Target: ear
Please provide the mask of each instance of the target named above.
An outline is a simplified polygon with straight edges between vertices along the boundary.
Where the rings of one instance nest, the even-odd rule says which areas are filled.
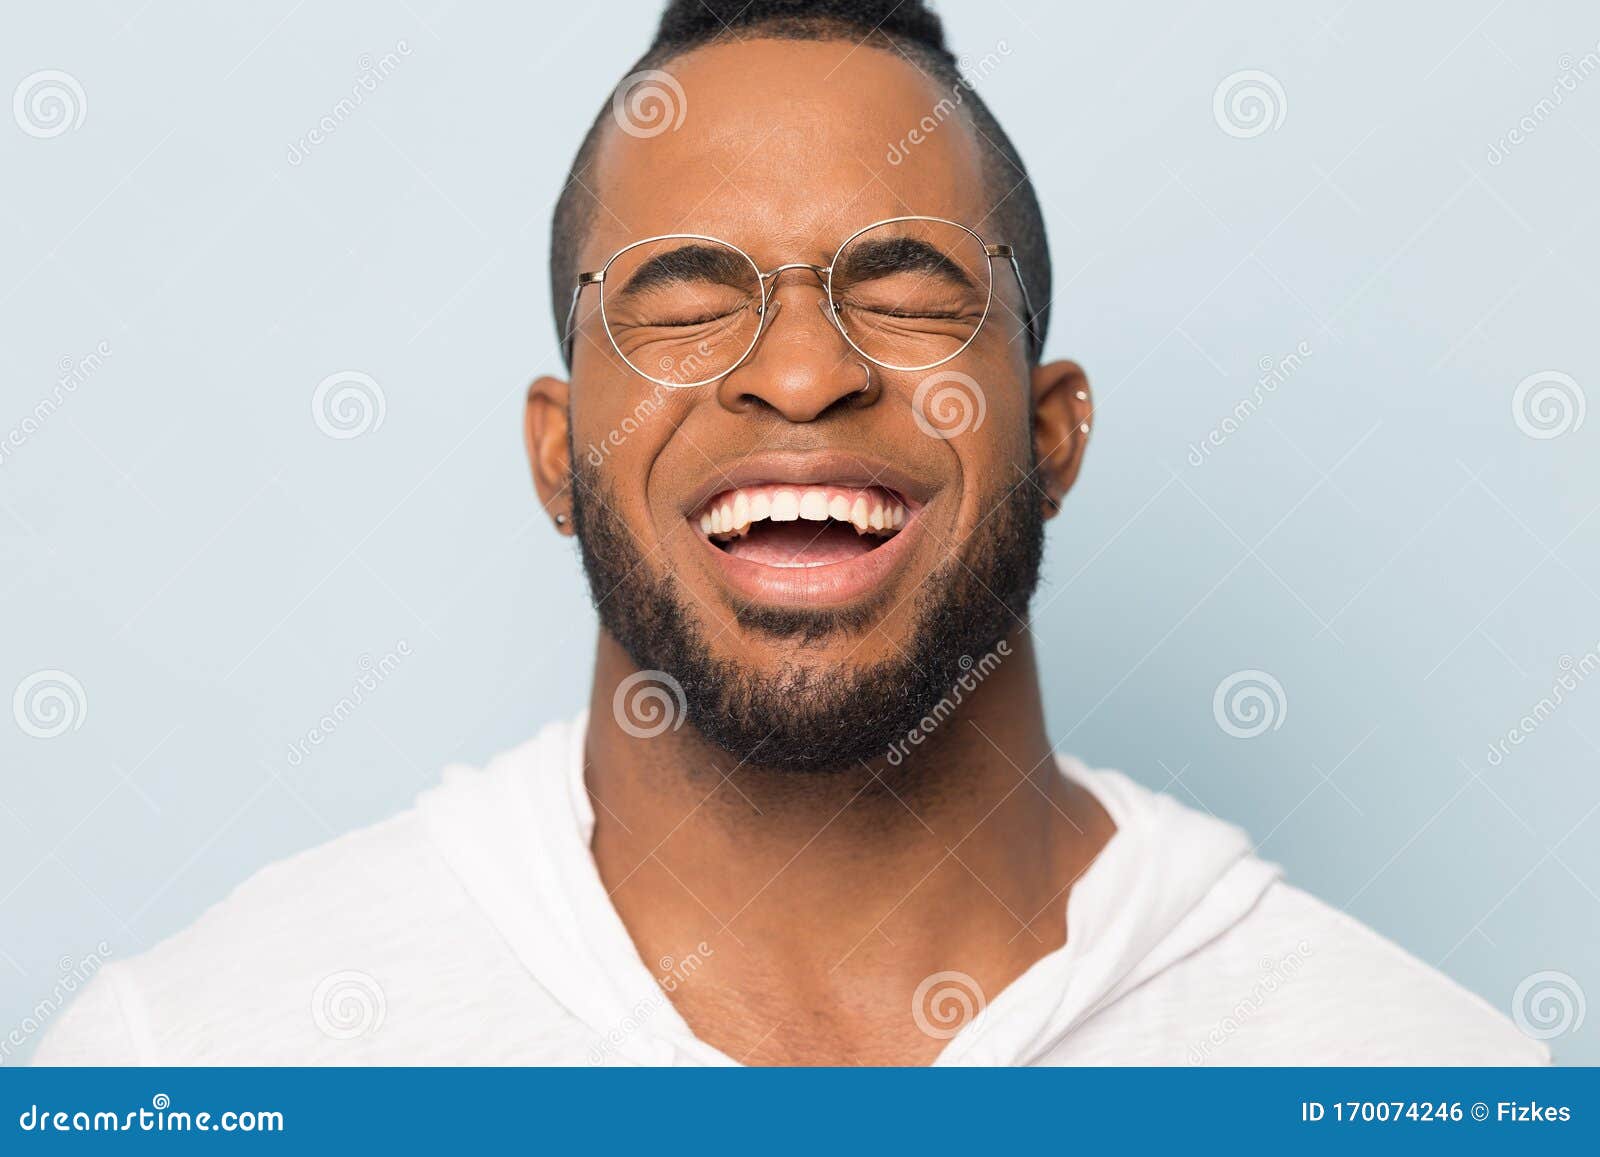
[[[1053,517],[1061,502],[1076,480],[1086,449],[1093,409],[1087,378],[1080,366],[1073,361],[1056,361],[1036,367],[1032,372],[1032,390],[1035,448],[1038,482],[1048,496],[1044,501],[1046,518]]]
[[[556,524],[560,533],[571,534],[573,530],[570,484],[569,415],[568,409],[569,385],[566,381],[545,375],[534,381],[528,390],[524,421],[525,444],[535,487],[541,501]]]

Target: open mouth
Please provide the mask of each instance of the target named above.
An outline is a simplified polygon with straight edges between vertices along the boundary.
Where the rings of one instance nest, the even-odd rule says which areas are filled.
[[[889,487],[818,484],[800,486],[773,483],[734,487],[713,495],[691,519],[714,546],[729,556],[762,566],[787,569],[824,567],[860,559],[892,541],[915,515],[915,505]]]

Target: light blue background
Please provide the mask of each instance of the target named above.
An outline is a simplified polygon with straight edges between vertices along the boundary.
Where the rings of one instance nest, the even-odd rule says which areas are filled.
[[[1097,428],[1084,476],[1053,529],[1037,627],[1054,736],[1064,747],[1245,825],[1297,883],[1352,912],[1508,1013],[1523,979],[1551,969],[1600,1000],[1600,679],[1592,677],[1496,767],[1487,749],[1550,691],[1560,662],[1600,648],[1600,412],[1559,438],[1531,438],[1513,418],[1513,391],[1530,374],[1561,371],[1600,408],[1600,72],[1535,112],[1600,39],[1593,5],[1398,4],[1076,5],[1006,0],[942,5],[954,47],[971,60],[998,55],[981,87],[1030,165],[1051,226],[1057,289],[1050,353],[1080,359],[1098,389]],[[13,11],[0,44],[0,96],[42,68],[70,72],[87,99],[81,127],[41,140],[0,114],[0,438],[50,395],[64,363],[111,351],[46,422],[0,458],[0,688],[4,701],[34,671],[64,669],[85,688],[79,728],[35,739],[0,711],[0,1037],[102,940],[122,959],[178,929],[264,863],[401,808],[450,761],[478,762],[584,703],[594,622],[574,557],[534,505],[520,444],[520,398],[532,375],[558,366],[545,286],[548,212],[583,128],[650,35],[655,4],[306,6],[36,5]],[[355,439],[328,438],[311,415],[316,384],[341,369],[371,374],[387,403],[382,425]],[[1245,668],[1269,671],[1285,691],[1280,726],[1250,740],[1227,735],[1212,714],[1218,683]],[[1285,93],[1283,123],[1244,140],[1218,127],[1212,97],[1224,76],[1265,69]],[[374,661],[404,642],[411,653],[308,760],[288,753]],[[1312,353],[1199,467],[1189,452],[1300,342]],[[287,154],[386,52],[400,64],[298,165]],[[1560,1061],[1600,1063],[1600,1010],[1550,1042]],[[1526,116],[1535,127],[1496,164],[1489,151]]]

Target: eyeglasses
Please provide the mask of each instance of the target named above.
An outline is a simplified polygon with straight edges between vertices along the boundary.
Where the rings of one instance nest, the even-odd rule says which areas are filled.
[[[634,372],[663,387],[692,388],[725,377],[748,358],[777,307],[772,298],[779,276],[788,270],[810,270],[827,290],[821,309],[853,349],[884,369],[907,371],[931,369],[956,357],[974,341],[988,314],[993,300],[993,258],[1007,260],[1018,280],[1032,352],[1039,344],[1035,317],[1013,247],[988,243],[968,227],[934,216],[905,216],[872,223],[845,239],[827,266],[793,261],[763,272],[743,250],[718,238],[694,234],[661,235],[634,242],[615,252],[600,270],[577,275],[562,341],[566,361],[571,364],[576,309],[585,286],[599,285],[601,320],[613,349]]]

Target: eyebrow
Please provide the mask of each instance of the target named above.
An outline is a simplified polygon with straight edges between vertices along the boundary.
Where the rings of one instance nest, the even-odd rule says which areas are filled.
[[[749,289],[754,283],[754,273],[748,262],[736,254],[720,246],[691,243],[654,255],[640,265],[620,289],[621,294],[637,293],[654,287],[694,281],[708,281]]]
[[[919,238],[905,236],[890,238],[865,240],[852,247],[847,260],[847,272],[853,276],[866,279],[904,272],[925,272],[935,274],[963,288],[977,288],[973,281],[958,263],[936,246]]]

